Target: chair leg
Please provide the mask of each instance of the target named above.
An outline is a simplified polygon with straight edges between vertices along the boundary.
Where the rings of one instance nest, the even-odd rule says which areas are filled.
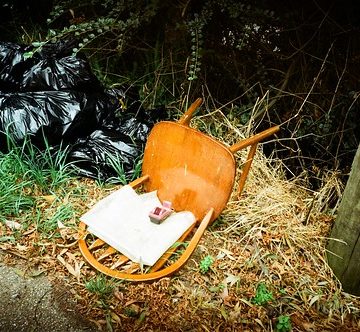
[[[198,98],[191,104],[189,108],[179,120],[178,123],[188,126],[193,115],[193,114],[196,110],[201,104],[202,102],[202,98]]]
[[[240,197],[245,184],[246,179],[248,175],[250,168],[256,152],[257,147],[257,143],[251,145],[250,150],[248,154],[248,156],[242,171],[238,185],[237,199],[238,198],[239,200]]]
[[[240,150],[257,143],[274,134],[280,130],[280,126],[274,126],[264,131],[254,135],[235,144],[229,147],[229,150],[233,153],[235,153]]]

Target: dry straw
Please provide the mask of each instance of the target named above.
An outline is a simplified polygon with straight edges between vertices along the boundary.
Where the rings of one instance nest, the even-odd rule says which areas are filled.
[[[326,261],[326,243],[341,197],[343,186],[337,173],[333,171],[319,172],[321,187],[316,193],[303,186],[308,182],[306,170],[300,177],[289,179],[285,177],[284,166],[281,161],[264,155],[260,144],[242,195],[239,200],[234,193],[221,217],[221,223],[213,228],[205,244],[210,247],[212,243],[218,243],[222,269],[229,275],[234,275],[241,281],[244,293],[249,293],[254,284],[262,280],[273,287],[274,292],[282,290],[278,296],[277,310],[290,314],[298,325],[298,330],[330,330],[338,327],[350,317],[358,317],[360,312],[359,299],[342,292],[340,283],[336,279]],[[212,123],[219,123],[215,131],[209,131],[219,138],[223,137],[224,142],[231,143],[244,138],[244,133],[249,130],[231,122],[219,110],[211,113]],[[242,163],[246,158],[247,151],[238,153],[237,159],[240,173]],[[196,119],[204,124],[208,115]],[[226,256],[220,253],[227,252]]]
[[[67,280],[72,286],[71,290],[78,300],[78,310],[95,322],[103,330],[110,326],[113,330],[168,331],[274,331],[278,316],[289,316],[294,331],[359,331],[360,299],[342,292],[341,287],[327,264],[325,247],[343,189],[337,173],[329,171],[318,174],[322,187],[316,192],[307,189],[306,170],[300,177],[286,179],[283,161],[265,156],[260,143],[240,200],[236,194],[237,186],[224,212],[208,230],[188,263],[175,275],[150,284],[136,284],[121,282],[117,284],[112,296],[100,300],[92,293],[86,291],[85,283],[99,274],[85,263],[76,244],[77,236],[76,227],[63,227],[60,231],[61,237],[42,238],[34,225],[29,225],[28,229],[16,243],[0,243],[0,249],[6,253],[4,262],[11,264],[23,257],[31,265],[41,266],[52,279]],[[248,136],[256,130],[253,116],[248,126],[241,125],[235,117],[230,120],[223,110],[204,106],[215,111],[202,113],[194,118],[191,125],[230,145]],[[44,201],[44,209],[54,209],[65,203],[71,203],[77,212],[77,218],[97,201],[117,188],[98,185],[92,180],[75,180],[67,188],[68,193],[64,199],[57,198],[53,201]],[[252,300],[260,283],[265,284],[275,299],[266,305],[257,305]],[[202,260],[209,255],[215,260],[206,273],[201,273],[199,268]],[[236,154],[239,175],[248,151],[241,151]],[[265,97],[258,101],[252,113],[267,116],[259,109],[268,102]]]

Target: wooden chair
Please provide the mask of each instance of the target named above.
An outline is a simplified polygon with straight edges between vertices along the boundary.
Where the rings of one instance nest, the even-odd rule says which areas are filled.
[[[193,114],[203,101],[199,98],[192,104],[188,110],[177,123],[165,121],[155,125],[150,133],[145,149],[142,170],[142,176],[128,185],[137,189],[141,184],[146,192],[157,190],[160,201],[171,201],[175,211],[191,211],[195,216],[197,221],[176,243],[183,243],[192,234],[190,241],[178,259],[174,261],[171,256],[179,249],[175,246],[171,248],[151,267],[145,271],[139,264],[131,262],[127,257],[121,254],[116,250],[87,232],[85,223],[80,223],[79,248],[88,263],[101,272],[115,278],[137,281],[146,281],[156,279],[173,274],[185,264],[196,247],[205,230],[220,214],[225,207],[232,192],[235,178],[236,166],[233,154],[242,149],[250,146],[248,157],[244,165],[239,182],[238,194],[240,195],[250,168],[256,149],[257,143],[275,133],[279,130],[279,126],[273,127],[229,147],[202,133],[189,127],[189,123]]]

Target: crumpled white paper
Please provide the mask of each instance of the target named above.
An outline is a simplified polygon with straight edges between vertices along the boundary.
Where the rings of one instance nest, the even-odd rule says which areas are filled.
[[[159,225],[151,222],[148,215],[151,210],[157,206],[162,206],[155,191],[146,194],[138,195],[128,184],[98,202],[86,213],[80,217],[81,221],[88,225],[88,231],[101,239],[136,263],[152,266],[181,236],[195,221],[194,215],[190,211],[185,211],[174,213]]]

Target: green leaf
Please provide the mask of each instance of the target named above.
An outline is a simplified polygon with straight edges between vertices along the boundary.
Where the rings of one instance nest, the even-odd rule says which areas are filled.
[[[34,42],[33,41],[32,46],[37,47],[41,47],[43,44],[43,42]]]
[[[0,242],[6,242],[8,241],[15,242],[15,240],[14,236],[4,236],[0,237]]]
[[[268,290],[265,284],[261,283],[260,283],[257,288],[255,297],[252,300],[252,302],[258,305],[264,305],[273,300],[274,300],[272,293]]]
[[[26,59],[31,58],[32,57],[34,53],[30,51],[31,52],[25,52],[23,55],[25,60]]]
[[[214,260],[211,256],[206,256],[200,263],[200,272],[203,274],[207,273],[211,265],[213,264]]]

